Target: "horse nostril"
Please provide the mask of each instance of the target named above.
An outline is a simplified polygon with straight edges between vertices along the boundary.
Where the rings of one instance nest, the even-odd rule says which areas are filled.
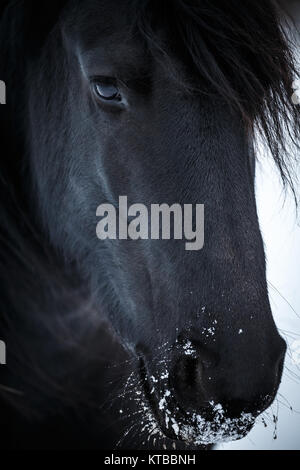
[[[178,339],[179,345],[178,351],[180,355],[176,359],[173,370],[170,376],[170,384],[173,389],[177,402],[183,409],[187,410],[203,409],[209,407],[209,393],[207,385],[208,376],[212,375],[215,368],[218,363],[218,357],[215,352],[211,351],[204,345],[190,339],[186,336],[181,335]]]
[[[207,393],[204,386],[205,381],[204,377],[207,364],[203,363],[199,358],[185,356],[178,359],[170,376],[170,384],[174,392],[176,400],[180,407],[186,411],[205,408],[208,406]]]
[[[184,358],[178,361],[177,366],[177,379],[187,387],[189,388],[196,387],[200,384],[201,380],[202,370],[202,366],[199,360],[194,358]]]

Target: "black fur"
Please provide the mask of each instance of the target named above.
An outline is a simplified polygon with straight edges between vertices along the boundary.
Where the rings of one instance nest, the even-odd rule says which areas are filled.
[[[270,0],[250,1],[178,0],[100,1],[34,2],[1,2],[0,45],[0,78],[7,83],[8,104],[1,107],[1,167],[0,336],[7,344],[7,366],[1,368],[0,395],[1,426],[6,430],[3,448],[112,448],[120,441],[120,447],[148,448],[149,429],[142,430],[140,406],[134,402],[136,390],[145,393],[142,382],[151,374],[164,371],[159,361],[173,371],[173,349],[178,331],[198,342],[201,330],[217,318],[219,330],[214,344],[207,338],[204,346],[224,357],[225,378],[217,372],[227,402],[238,378],[243,384],[244,401],[254,402],[255,386],[250,373],[263,361],[270,364],[280,341],[272,319],[267,295],[264,254],[255,207],[252,147],[256,125],[270,149],[284,181],[292,185],[292,155],[286,145],[287,129],[293,145],[299,138],[299,107],[291,105],[292,83],[296,73],[290,46],[280,25],[278,9]],[[175,242],[121,242],[101,244],[95,234],[97,204],[114,201],[121,194],[127,194],[131,203],[204,203],[206,207],[206,240],[203,252],[186,254]],[[93,68],[101,70],[104,55],[131,103],[131,112],[98,109],[89,94],[86,77]],[[243,344],[232,333],[242,328],[249,333]],[[206,313],[197,319],[203,305]],[[278,372],[274,394],[281,378]]]

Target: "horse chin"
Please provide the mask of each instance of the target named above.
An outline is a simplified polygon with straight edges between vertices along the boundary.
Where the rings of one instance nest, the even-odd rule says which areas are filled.
[[[244,438],[250,432],[254,425],[255,419],[253,415],[244,413],[238,418],[228,418],[223,414],[223,410],[216,413],[214,420],[210,421],[200,414],[196,412],[187,413],[179,412],[173,414],[168,408],[164,413],[157,414],[150,405],[144,407],[145,417],[148,422],[143,429],[149,431],[149,435],[154,437],[157,435],[162,438],[166,438],[174,443],[179,441],[192,448],[203,447],[238,440]]]
[[[170,390],[166,389],[163,395],[159,396],[152,386],[151,390],[148,385],[149,381],[142,376],[143,390],[140,400],[141,409],[143,417],[142,424],[142,432],[148,432],[149,438],[156,438],[171,441],[174,449],[177,441],[185,444],[185,448],[190,447],[194,449],[212,445],[220,443],[238,440],[243,438],[250,432],[254,425],[256,417],[250,413],[243,413],[237,418],[231,418],[227,416],[221,405],[211,402],[213,415],[213,419],[208,419],[205,414],[198,411],[185,411],[177,404]]]
[[[226,418],[222,412],[218,412],[212,421],[206,420],[206,418],[196,412],[193,412],[188,415],[182,416],[182,415],[172,419],[172,427],[176,435],[176,438],[192,446],[208,446],[224,442],[239,440],[245,437],[251,430],[255,421],[252,415],[248,414],[244,414],[239,418],[234,419]]]

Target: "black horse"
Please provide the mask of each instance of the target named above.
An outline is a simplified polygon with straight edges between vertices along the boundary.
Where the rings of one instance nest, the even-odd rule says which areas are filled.
[[[258,224],[254,188],[255,165],[254,136],[257,129],[269,148],[285,182],[292,183],[291,166],[284,136],[288,134],[295,143],[299,135],[299,108],[291,102],[295,69],[289,43],[280,24],[280,9],[272,0],[229,0],[102,0],[34,2],[28,1],[1,2],[0,47],[0,77],[7,85],[7,104],[1,107],[1,164],[0,339],[6,342],[8,364],[0,368],[1,427],[6,433],[1,445],[7,448],[125,448],[180,447],[201,448],[219,441],[243,437],[251,428],[257,416],[272,403],[280,383],[286,347],[275,326],[268,301],[263,244]],[[205,204],[205,245],[201,251],[186,251],[182,240],[99,240],[96,236],[96,208],[105,201],[117,207],[119,195],[127,195],[129,203]]]

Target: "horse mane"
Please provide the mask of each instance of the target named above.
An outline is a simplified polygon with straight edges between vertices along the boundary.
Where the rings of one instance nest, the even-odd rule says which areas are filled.
[[[232,0],[226,2],[218,0],[168,0],[164,2],[157,0],[144,0],[137,3],[136,22],[138,29],[151,51],[155,51],[156,55],[169,72],[176,78],[176,73],[172,66],[172,56],[181,51],[181,55],[197,80],[192,86],[188,83],[181,83],[188,91],[213,94],[224,100],[230,108],[240,113],[251,136],[255,129],[270,152],[279,170],[284,185],[291,188],[295,196],[294,175],[292,170],[295,154],[299,149],[300,125],[300,107],[294,104],[291,98],[294,92],[292,82],[300,76],[293,52],[294,45],[288,34],[288,17],[278,3],[272,0],[263,0],[259,2]],[[169,31],[167,37],[173,40],[172,44],[164,44],[159,35],[160,29]]]
[[[61,385],[71,352],[75,354],[78,362],[76,373],[92,360],[96,367],[96,351],[84,349],[83,344],[90,343],[95,347],[96,331],[92,322],[78,338],[74,332],[81,330],[83,312],[88,312],[91,318],[94,310],[89,296],[69,274],[62,271],[59,258],[41,232],[28,204],[29,174],[24,125],[26,118],[26,63],[38,55],[58,19],[65,2],[40,2],[20,0],[0,3],[0,78],[7,83],[7,105],[0,108],[0,127],[2,151],[0,181],[0,205],[2,225],[0,232],[1,247],[0,254],[0,338],[6,340],[13,355],[8,358],[8,365],[1,369],[0,398],[31,413],[34,407],[34,398],[27,399],[30,392],[35,397],[41,393],[52,400],[63,395],[65,402],[78,400],[82,389],[74,393],[76,386],[72,381],[66,388]],[[291,98],[293,93],[292,82],[298,76],[291,44],[280,22],[280,14],[277,5],[272,0],[261,0],[257,2],[232,0],[228,2],[213,0],[138,0],[132,27],[145,41],[150,51],[176,76],[171,66],[173,55],[180,51],[187,65],[199,81],[181,84],[187,92],[213,94],[226,102],[230,108],[240,113],[250,134],[257,127],[269,148],[285,184],[293,186],[292,163],[295,155],[288,150],[287,137],[298,147],[300,129],[299,120],[300,107],[293,105]],[[40,349],[44,350],[46,359],[57,364],[67,351],[67,356],[49,378],[43,370],[43,362],[38,359]],[[56,351],[43,345],[49,333],[59,343]],[[167,45],[160,37],[161,28],[168,31],[173,43]],[[17,393],[20,385],[28,392],[25,398]],[[97,322],[98,329],[107,329]],[[40,338],[36,338],[36,331],[40,331]]]

